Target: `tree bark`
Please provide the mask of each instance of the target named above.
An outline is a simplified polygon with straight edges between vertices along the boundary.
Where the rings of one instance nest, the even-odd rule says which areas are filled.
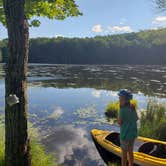
[[[6,91],[5,97],[7,98],[10,94],[16,94],[20,101],[19,103],[12,106],[9,106],[6,99],[5,116],[5,128],[6,132],[5,137],[5,166],[31,166],[30,154],[30,150],[27,126],[27,93],[26,95],[27,89],[27,65],[28,59],[29,39],[29,35],[28,24],[25,15],[24,10],[24,6],[25,0],[3,0],[4,7],[6,18],[7,27],[8,33],[8,43],[9,55],[6,67],[5,87]]]

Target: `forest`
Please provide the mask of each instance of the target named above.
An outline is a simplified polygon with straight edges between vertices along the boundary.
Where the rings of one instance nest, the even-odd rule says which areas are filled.
[[[149,64],[162,64],[160,65],[166,64],[166,28],[163,28],[155,30],[149,30],[137,32],[121,34],[117,35],[99,36],[88,38],[89,37],[83,38],[68,38],[64,37],[46,38],[34,38],[30,39],[29,63],[36,63],[59,64],[140,64],[144,65]],[[0,41],[0,62],[6,62],[8,53],[7,48],[7,39],[5,39]]]

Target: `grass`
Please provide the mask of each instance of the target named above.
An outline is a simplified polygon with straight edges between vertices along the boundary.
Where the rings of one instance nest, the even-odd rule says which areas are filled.
[[[38,141],[37,140],[38,135],[37,130],[32,128],[32,125],[30,125],[30,129],[29,131],[31,138],[31,152],[32,162],[32,166],[57,166],[54,155],[52,154],[48,154],[46,153],[43,145]],[[0,166],[5,166],[4,161],[5,142],[5,139],[4,134],[5,136],[4,124],[0,124]]]
[[[161,140],[164,141],[166,141],[166,103],[160,103],[156,100],[154,99],[150,99],[148,103],[146,111],[141,112],[140,121],[139,135],[146,137],[148,137]]]
[[[4,162],[4,157],[5,143],[5,139],[4,138],[5,134],[4,125],[0,123],[0,166],[4,166],[5,165]]]
[[[121,164],[119,163],[112,163],[110,164],[106,165],[108,166],[121,166]]]
[[[31,148],[32,162],[32,166],[57,166],[54,155],[52,154],[46,154],[43,144],[42,146],[38,141],[32,140],[31,143]]]
[[[120,110],[120,106],[119,101],[115,101],[117,102],[110,102],[107,106],[105,110],[106,117],[107,116],[110,118],[117,118],[118,116],[118,111]],[[131,104],[133,104],[136,108],[138,104],[138,102],[136,100],[131,100]]]

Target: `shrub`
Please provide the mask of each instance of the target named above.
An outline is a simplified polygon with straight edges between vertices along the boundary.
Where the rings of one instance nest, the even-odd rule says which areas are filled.
[[[110,102],[107,106],[105,112],[106,116],[108,116],[110,118],[117,118],[118,114],[119,109],[120,111],[120,106],[119,101],[115,101],[117,102]],[[131,100],[131,104],[133,104],[137,109],[138,104],[139,103],[135,100]]]
[[[142,112],[141,111],[140,122],[139,134],[142,136],[148,137],[161,140],[166,141],[166,105],[164,103],[160,103],[156,100],[154,99],[150,99],[147,106],[147,110]]]
[[[117,118],[119,109],[119,102],[111,102],[107,105],[105,113],[106,115],[107,116],[111,118]]]
[[[161,140],[166,141],[166,119],[162,119],[158,125],[157,126],[155,130],[156,134],[155,133],[156,137],[157,138]]]

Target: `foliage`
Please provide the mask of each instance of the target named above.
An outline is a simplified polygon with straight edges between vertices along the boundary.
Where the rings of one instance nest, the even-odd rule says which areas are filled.
[[[37,129],[32,128],[31,124],[30,126],[30,130],[31,142],[31,150],[32,162],[32,166],[57,166],[55,159],[56,158],[52,155],[54,154],[46,154],[44,147],[45,146],[42,146],[37,140],[36,142],[37,138]],[[5,165],[4,162],[4,158],[5,142],[5,135],[4,124],[0,124],[0,166],[4,166]]]
[[[151,99],[148,103],[146,111],[141,112],[140,125],[139,134],[142,136],[148,137],[161,140],[166,141],[166,103],[160,103],[156,100],[155,99]]]
[[[117,118],[119,109],[120,107],[119,106],[119,102],[118,101],[116,102],[111,102],[107,105],[106,110],[106,114],[108,117]]]
[[[30,49],[29,62],[34,63],[45,63],[68,64],[166,64],[166,58],[165,54],[166,50],[166,28],[164,29],[152,30],[146,31],[142,31],[138,33],[131,33],[118,35],[104,36],[97,36],[93,38],[66,38],[62,37],[52,38],[38,38],[30,40]],[[7,57],[6,40],[0,41],[0,48],[3,54],[3,57]]]
[[[2,62],[3,61],[2,52],[0,49],[0,62]]]
[[[32,162],[32,166],[57,166],[57,164],[55,164],[56,160],[55,162],[55,157],[51,154],[46,154],[45,151],[44,147],[38,142],[33,140],[31,142],[31,148]]]
[[[81,14],[76,3],[75,4],[75,0],[34,0],[25,0],[25,12],[26,18],[30,21],[30,25],[35,26],[39,26],[40,24],[40,20],[36,18],[39,17],[46,17],[50,19],[55,19],[62,20],[66,18],[67,17],[72,16],[70,17],[81,15]],[[6,25],[4,12],[2,0],[0,0],[0,22],[4,25]],[[18,1],[14,1],[11,5],[11,6],[16,4],[14,3],[21,3]]]
[[[0,166],[4,166],[5,165],[4,162],[4,158],[5,144],[5,135],[4,124],[1,124],[0,122]]]
[[[120,106],[119,101],[115,101],[117,102],[111,102],[107,105],[105,114],[109,117],[112,118],[117,118],[118,114],[119,109],[120,111]],[[137,101],[133,99],[132,101],[131,99],[131,104],[135,106],[137,109],[138,105],[138,102]]]
[[[108,166],[121,166],[120,162],[116,162],[118,163],[109,163]]]
[[[165,11],[166,11],[166,1],[164,0],[155,0],[158,8],[160,9],[158,10]]]

